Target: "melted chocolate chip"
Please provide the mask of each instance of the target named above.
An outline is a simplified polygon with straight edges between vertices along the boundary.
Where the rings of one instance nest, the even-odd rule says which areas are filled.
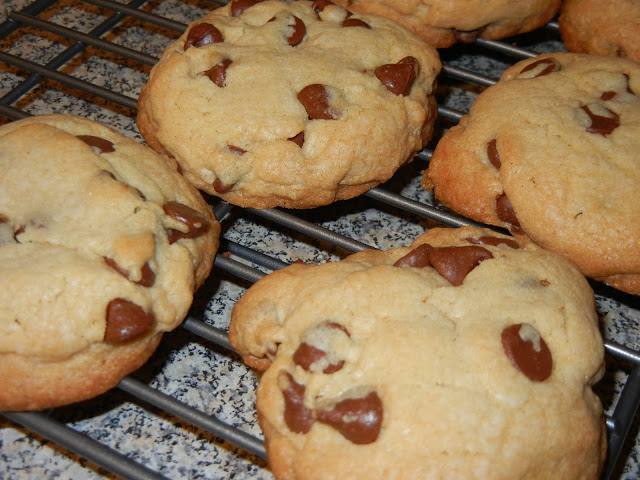
[[[21,242],[18,237],[23,233],[26,231],[26,227],[24,225],[20,225],[15,231],[13,236],[14,240],[18,243],[22,243]]]
[[[507,223],[511,225],[514,232],[518,233],[522,232],[520,225],[510,201],[506,195],[502,194],[496,198],[496,203],[497,215],[500,220]]]
[[[503,348],[505,353],[513,365],[518,370],[531,380],[539,382],[546,380],[551,375],[552,369],[552,355],[546,343],[537,330],[531,325],[524,323],[520,323],[508,327],[504,329],[501,336]]]
[[[334,322],[322,322],[309,330],[304,336],[302,341],[294,353],[292,358],[295,364],[307,371],[313,371],[315,363],[317,369],[324,365],[323,373],[330,374],[337,372],[343,368],[345,361],[339,358],[334,354],[330,355],[327,350],[332,351],[332,342],[336,335],[345,335],[350,338],[348,330],[343,326]]]
[[[243,155],[247,151],[239,147],[232,145],[228,145],[228,149],[233,153],[237,155]]]
[[[461,285],[469,272],[471,272],[480,262],[494,257],[491,253],[483,247],[475,246],[459,246],[457,247],[441,247],[433,248],[430,253],[430,261],[432,265],[440,275],[447,279],[452,285],[457,286]]]
[[[502,244],[514,249],[519,249],[519,244],[514,240],[505,238],[501,238],[489,236],[484,236],[477,238],[469,237],[465,239],[474,244],[485,244],[495,246]]]
[[[431,266],[430,259],[430,252],[432,249],[431,245],[425,244],[421,244],[406,255],[401,258],[394,263],[394,266],[398,267],[402,267],[404,266],[409,267],[422,268]]]
[[[123,343],[139,337],[147,332],[151,327],[153,323],[153,316],[145,311],[138,305],[128,300],[121,298],[117,298],[109,302],[106,311],[106,328],[104,338],[104,342],[114,344]]]
[[[341,23],[342,27],[363,27],[369,29],[371,28],[367,23],[359,19],[353,18],[347,18]]]
[[[603,92],[600,98],[600,99],[604,101],[608,101],[612,99],[616,96],[617,92],[613,91],[607,91]]]
[[[133,283],[135,283],[145,287],[151,287],[155,282],[156,275],[155,274],[147,262],[143,266],[141,270],[141,279]],[[106,257],[104,259],[107,264],[128,280],[131,281],[130,277],[129,272],[121,268],[114,259]]]
[[[487,143],[487,154],[490,162],[495,168],[500,169],[501,165],[501,161],[497,147],[497,143],[496,139],[493,139]]]
[[[232,17],[237,17],[241,15],[245,10],[255,5],[266,0],[232,0],[230,9]]]
[[[293,31],[291,35],[287,39],[289,45],[294,47],[301,43],[304,38],[306,34],[306,27],[303,21],[299,17],[293,16],[294,20]]]
[[[587,132],[594,134],[599,134],[605,136],[613,132],[620,125],[619,116],[614,112],[605,107],[601,106],[599,107],[605,111],[606,111],[606,115],[602,115],[595,113],[591,107],[585,105],[580,108],[585,111],[591,120],[591,124],[586,128]]]
[[[306,343],[301,343],[294,353],[293,358],[294,363],[300,366],[305,370],[310,371],[312,365],[326,357],[327,353],[320,349]],[[330,364],[323,369],[323,373],[328,374],[334,373],[342,369],[344,365],[344,360],[341,360],[334,364]]]
[[[208,23],[200,23],[191,28],[187,36],[184,47],[185,52],[191,46],[198,48],[209,44],[220,43],[224,41],[222,33],[214,26]]]
[[[222,88],[226,86],[226,74],[227,68],[231,65],[232,61],[229,59],[224,59],[219,63],[215,65],[208,70],[201,72],[201,75],[207,76],[210,80],[218,86]]]
[[[297,98],[304,107],[310,120],[320,119],[329,120],[338,118],[339,114],[332,109],[329,105],[329,95],[325,86],[321,84],[312,84],[305,87],[298,93]]]
[[[535,74],[533,78],[541,77],[560,70],[560,64],[552,58],[544,58],[537,61],[533,62],[522,69],[520,73],[524,73],[538,69],[539,71]]]
[[[91,147],[94,147],[100,150],[101,153],[110,153],[115,151],[114,144],[110,141],[107,140],[100,137],[89,135],[77,135],[77,138],[81,140]]]
[[[383,418],[383,407],[381,399],[374,390],[367,395],[359,398],[348,398],[336,403],[330,410],[319,410],[316,412],[317,420],[334,428],[350,441],[355,444],[369,444],[375,442],[379,435]]]
[[[452,285],[457,286],[461,285],[469,272],[473,270],[481,261],[494,257],[489,251],[482,247],[476,246],[465,246],[433,247],[427,244],[421,244],[406,255],[395,262],[394,266],[400,267],[404,266],[409,267],[422,268],[431,266],[443,277],[449,281]]]
[[[204,234],[209,230],[210,225],[206,217],[196,210],[179,202],[171,201],[164,205],[164,212],[173,219],[185,224],[188,228],[187,232],[171,229],[168,230],[169,242],[174,243],[178,240],[184,238],[194,238]]]
[[[297,145],[302,148],[304,143],[304,131],[303,131],[293,137],[292,137],[287,140],[291,141]]]
[[[214,190],[218,193],[222,194],[227,192],[233,189],[234,185],[235,184],[231,184],[227,185],[220,181],[220,179],[216,179],[213,183]]]
[[[419,66],[417,59],[413,57],[409,56],[404,58],[395,64],[388,64],[377,67],[374,72],[376,76],[387,89],[395,95],[404,96],[408,95],[416,78]]]
[[[297,383],[289,373],[284,373],[284,380],[288,385],[282,390],[285,404],[284,409],[284,420],[290,430],[295,433],[300,433],[304,434],[309,432],[314,422],[312,411],[308,408],[304,406],[304,402],[305,386]]]

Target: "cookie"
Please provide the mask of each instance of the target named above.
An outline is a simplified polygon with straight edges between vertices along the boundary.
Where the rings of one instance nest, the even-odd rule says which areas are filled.
[[[632,294],[640,294],[640,159],[637,154],[640,148],[640,64],[626,59],[567,53],[553,53],[522,61],[506,70],[498,83],[481,93],[466,116],[444,135],[436,147],[428,169],[424,172],[423,187],[434,190],[436,198],[453,210],[477,221],[510,229],[513,234],[560,254],[575,264],[585,275]]]
[[[558,20],[561,36],[568,50],[577,53],[585,53],[597,55],[609,55],[629,58],[636,61],[640,61],[640,4],[633,0],[615,0],[604,2],[599,2],[595,0],[564,0]]]
[[[513,239],[486,229],[466,227],[458,229],[430,229],[409,247],[380,251],[367,250],[350,256],[343,261],[316,265],[294,264],[262,278],[245,293],[232,312],[230,341],[248,364],[264,370],[257,391],[257,411],[272,469],[277,480],[342,478],[357,479],[457,478],[474,479],[597,479],[605,453],[606,436],[601,403],[590,388],[604,373],[604,353],[592,292],[584,277],[567,261],[532,244],[523,248]]]
[[[354,14],[327,1],[233,1],[191,24],[182,37],[170,46],[154,68],[139,97],[138,128],[150,146],[177,159],[185,176],[200,189],[236,205],[259,208],[275,207],[310,208],[354,197],[389,179],[400,166],[411,160],[431,136],[437,112],[434,96],[435,79],[441,67],[437,51],[396,23],[378,16]]]
[[[531,31],[546,24],[555,16],[561,4],[560,0],[518,0],[514,1],[496,0],[451,0],[447,1],[437,0],[336,0],[336,2],[346,6],[354,11],[378,14],[394,20],[413,31],[426,41],[439,48],[448,47],[458,42],[468,43],[474,41],[478,38],[495,40]]]
[[[164,332],[174,329],[186,317],[195,290],[209,274],[218,244],[219,224],[198,191],[177,173],[176,163],[102,125],[83,118],[64,115],[48,115],[16,121],[0,127],[0,325],[0,410],[38,410],[85,400],[114,387],[126,375],[141,366],[154,351]]]

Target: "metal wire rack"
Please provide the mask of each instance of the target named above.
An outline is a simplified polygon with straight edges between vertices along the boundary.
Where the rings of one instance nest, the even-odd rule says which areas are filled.
[[[245,288],[269,272],[298,259],[320,262],[367,248],[385,248],[407,244],[424,229],[437,223],[455,227],[474,223],[443,208],[418,186],[420,173],[429,160],[431,150],[427,148],[389,182],[352,201],[308,211],[242,209],[211,198],[210,202],[223,226],[223,236],[212,279],[200,289],[191,312],[180,329],[168,334],[147,367],[124,379],[115,390],[81,405],[35,413],[0,413],[0,470],[5,478],[120,478],[132,479],[189,478],[271,478],[252,402],[256,377],[233,353],[226,334],[230,310]],[[227,1],[183,0],[133,0],[120,3],[108,0],[10,0],[0,30],[0,123],[42,113],[74,113],[105,123],[142,142],[135,126],[136,98],[151,69],[166,46],[184,31],[188,23]],[[607,414],[609,453],[602,479],[639,478],[637,410],[640,398],[640,304],[637,297],[627,296],[594,282],[599,312],[603,319],[608,371],[598,390]],[[444,68],[439,81],[439,134],[462,117],[479,91],[494,83],[506,66],[545,51],[562,50],[557,23],[553,22],[541,30],[502,42],[480,40],[441,51]]]

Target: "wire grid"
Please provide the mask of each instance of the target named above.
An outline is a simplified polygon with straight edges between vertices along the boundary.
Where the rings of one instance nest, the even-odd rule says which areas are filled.
[[[316,262],[337,259],[366,248],[387,248],[406,245],[426,228],[439,224],[456,227],[475,223],[449,212],[419,187],[419,176],[431,156],[429,146],[387,183],[354,200],[308,211],[241,209],[209,197],[210,202],[223,226],[223,236],[212,279],[198,293],[191,312],[180,329],[167,335],[147,367],[124,379],[115,390],[82,405],[34,413],[3,413],[2,433],[0,447],[11,479],[23,468],[34,478],[42,478],[41,459],[34,451],[52,449],[69,462],[55,477],[148,479],[167,478],[270,478],[251,395],[258,379],[231,350],[226,333],[230,311],[245,289],[264,275],[299,259]],[[188,23],[225,2],[142,0],[119,3],[106,0],[37,0],[29,4],[16,0],[9,3],[16,7],[0,26],[0,115],[3,122],[43,113],[73,113],[110,125],[130,137],[142,141],[135,127],[136,98],[151,69],[166,46],[184,31]],[[636,324],[640,322],[639,301],[594,282],[599,312],[603,318],[608,372],[598,389],[607,413],[609,453],[602,478],[638,478],[636,413],[640,400],[640,357]],[[539,31],[500,42],[479,40],[471,45],[457,45],[441,52],[444,67],[439,83],[439,131],[431,146],[447,128],[458,121],[481,90],[494,83],[506,66],[541,52],[563,49],[554,21]],[[185,357],[199,356],[205,367],[198,383],[166,371],[183,364]],[[133,428],[120,420],[134,412],[137,423],[146,424],[151,417],[161,419],[142,449],[126,439],[148,435],[146,427]],[[181,436],[166,431],[187,431],[187,446],[182,446],[182,456],[175,454],[176,446],[164,450],[158,446]],[[13,467],[6,454],[10,439],[18,439],[21,464]],[[211,388],[212,383],[227,381],[227,389]],[[212,397],[220,397],[221,406],[211,408]],[[201,453],[213,457],[216,461],[203,461]],[[118,421],[103,412],[115,411]]]

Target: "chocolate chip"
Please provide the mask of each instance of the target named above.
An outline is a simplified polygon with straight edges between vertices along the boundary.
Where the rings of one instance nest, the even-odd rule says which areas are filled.
[[[230,9],[232,17],[237,17],[241,15],[245,10],[255,5],[266,0],[232,0]]]
[[[520,73],[521,74],[528,72],[534,75],[530,78],[535,78],[547,75],[551,73],[559,71],[561,68],[560,64],[553,58],[543,58],[528,65],[523,68]]]
[[[237,155],[243,155],[247,151],[239,147],[232,145],[227,145],[229,150],[233,153]]]
[[[465,246],[433,247],[427,244],[421,244],[406,255],[395,262],[393,266],[402,267],[409,267],[422,268],[431,266],[442,276],[455,286],[461,285],[469,272],[473,270],[481,261],[494,257],[489,251],[482,247],[476,246]]]
[[[369,444],[375,442],[379,435],[383,418],[383,407],[381,399],[375,391],[372,391],[365,396],[358,398],[348,398],[340,401],[334,405],[331,409],[325,410],[318,410],[316,413],[317,420],[334,428],[350,441],[355,444]]]
[[[624,74],[624,76],[626,79],[627,88],[626,89],[627,93],[629,93],[635,95],[635,94],[631,88],[629,80],[629,76],[628,74]]]
[[[353,18],[347,18],[341,23],[342,27],[363,27],[369,29],[371,28],[367,23],[359,19]]]
[[[620,124],[618,115],[609,109],[599,104],[593,104],[595,105],[583,106],[580,108],[587,113],[592,123],[586,128],[587,132],[594,134],[599,134],[605,136],[613,132]],[[597,113],[593,111],[597,109]]]
[[[603,92],[600,98],[600,99],[604,101],[608,101],[612,99],[616,96],[617,92],[613,91],[607,91]]]
[[[432,249],[431,245],[425,244],[421,244],[406,255],[401,258],[394,263],[394,266],[399,267],[404,267],[402,266],[420,268],[431,266],[430,259],[430,252]]]
[[[284,409],[284,419],[286,424],[291,431],[295,433],[300,433],[304,434],[309,432],[314,422],[312,411],[308,408],[304,406],[304,402],[305,386],[297,383],[289,373],[285,372],[281,378],[281,382],[285,384],[282,390],[285,404]]]
[[[551,375],[552,369],[552,355],[546,343],[537,330],[529,324],[525,323],[520,323],[508,327],[504,329],[501,336],[503,348],[507,356],[515,368],[517,369],[531,380],[539,382],[546,380]]]
[[[224,38],[221,32],[214,26],[208,23],[200,23],[191,28],[187,36],[184,47],[185,52],[191,45],[197,48],[210,44],[219,43],[224,42]]]
[[[291,141],[297,145],[302,148],[304,143],[304,131],[303,131],[293,137],[292,137],[287,140]]]
[[[477,40],[478,37],[482,34],[486,27],[482,27],[477,29],[468,31],[464,30],[452,29],[453,35],[457,42],[466,43],[471,43]]]
[[[419,66],[418,61],[413,57],[409,56],[404,58],[395,64],[388,64],[377,67],[374,72],[376,76],[387,89],[395,95],[404,96],[408,95],[415,80]]]
[[[329,95],[325,85],[319,84],[312,84],[305,87],[298,93],[297,98],[304,107],[310,120],[320,119],[329,120],[338,118],[339,114],[332,109],[329,105]]]
[[[519,244],[514,240],[506,238],[501,238],[489,236],[483,236],[478,238],[469,237],[465,239],[474,244],[485,244],[495,246],[502,244],[514,249],[519,249]]]
[[[494,257],[491,253],[483,247],[475,246],[458,246],[456,247],[441,247],[433,248],[430,253],[430,262],[437,272],[455,286],[461,285],[469,272],[471,272],[480,262]]]
[[[94,147],[100,150],[101,153],[110,153],[115,151],[115,148],[112,142],[100,137],[89,135],[77,135],[77,138],[81,140],[91,147]]]
[[[306,27],[303,21],[299,17],[293,16],[294,20],[293,31],[287,39],[289,45],[293,47],[301,43],[304,38],[306,34]]]
[[[316,371],[322,368],[322,372],[326,374],[332,374],[342,369],[345,363],[344,359],[340,358],[338,353],[334,351],[335,347],[335,341],[339,341],[341,336],[351,337],[348,330],[343,326],[335,322],[322,322],[308,330],[303,337],[302,341],[294,353],[292,358],[295,364],[307,371]]]
[[[151,287],[155,282],[156,275],[155,274],[147,262],[143,266],[141,270],[141,279],[133,283],[135,283],[145,287]],[[130,277],[129,272],[121,268],[114,259],[106,257],[104,259],[107,264],[127,279],[131,281]]]
[[[206,217],[196,210],[179,202],[171,201],[164,205],[164,212],[173,219],[185,224],[188,228],[187,232],[171,229],[168,230],[169,242],[174,243],[178,240],[184,238],[194,238],[204,234],[209,230],[210,225]]]
[[[229,59],[224,59],[219,63],[215,65],[208,70],[201,72],[200,75],[206,76],[214,83],[218,86],[222,88],[226,86],[226,74],[227,68],[231,65],[232,61]]]
[[[26,231],[26,227],[24,225],[20,225],[15,231],[13,235],[15,242],[20,243],[22,243],[21,242],[18,237],[23,233]]]
[[[126,342],[139,337],[147,332],[151,327],[153,323],[153,316],[145,311],[137,304],[122,298],[117,298],[109,302],[106,311],[106,328],[104,336],[104,342],[113,344]]]
[[[301,343],[294,353],[293,358],[294,363],[300,366],[305,370],[310,371],[313,364],[320,361],[325,358],[327,354],[326,352],[306,343]],[[330,364],[322,370],[323,373],[328,374],[334,373],[342,369],[344,365],[344,359],[334,364]]]
[[[225,193],[231,190],[234,186],[234,184],[230,184],[228,185],[223,183],[220,179],[216,179],[213,183],[214,190],[218,193]]]
[[[512,226],[512,230],[517,233],[521,233],[522,230],[511,203],[506,194],[501,194],[496,199],[496,205],[497,215],[500,220],[509,224]]]
[[[495,168],[500,169],[501,165],[501,161],[497,147],[497,143],[496,139],[493,139],[487,143],[487,154],[490,162]]]

